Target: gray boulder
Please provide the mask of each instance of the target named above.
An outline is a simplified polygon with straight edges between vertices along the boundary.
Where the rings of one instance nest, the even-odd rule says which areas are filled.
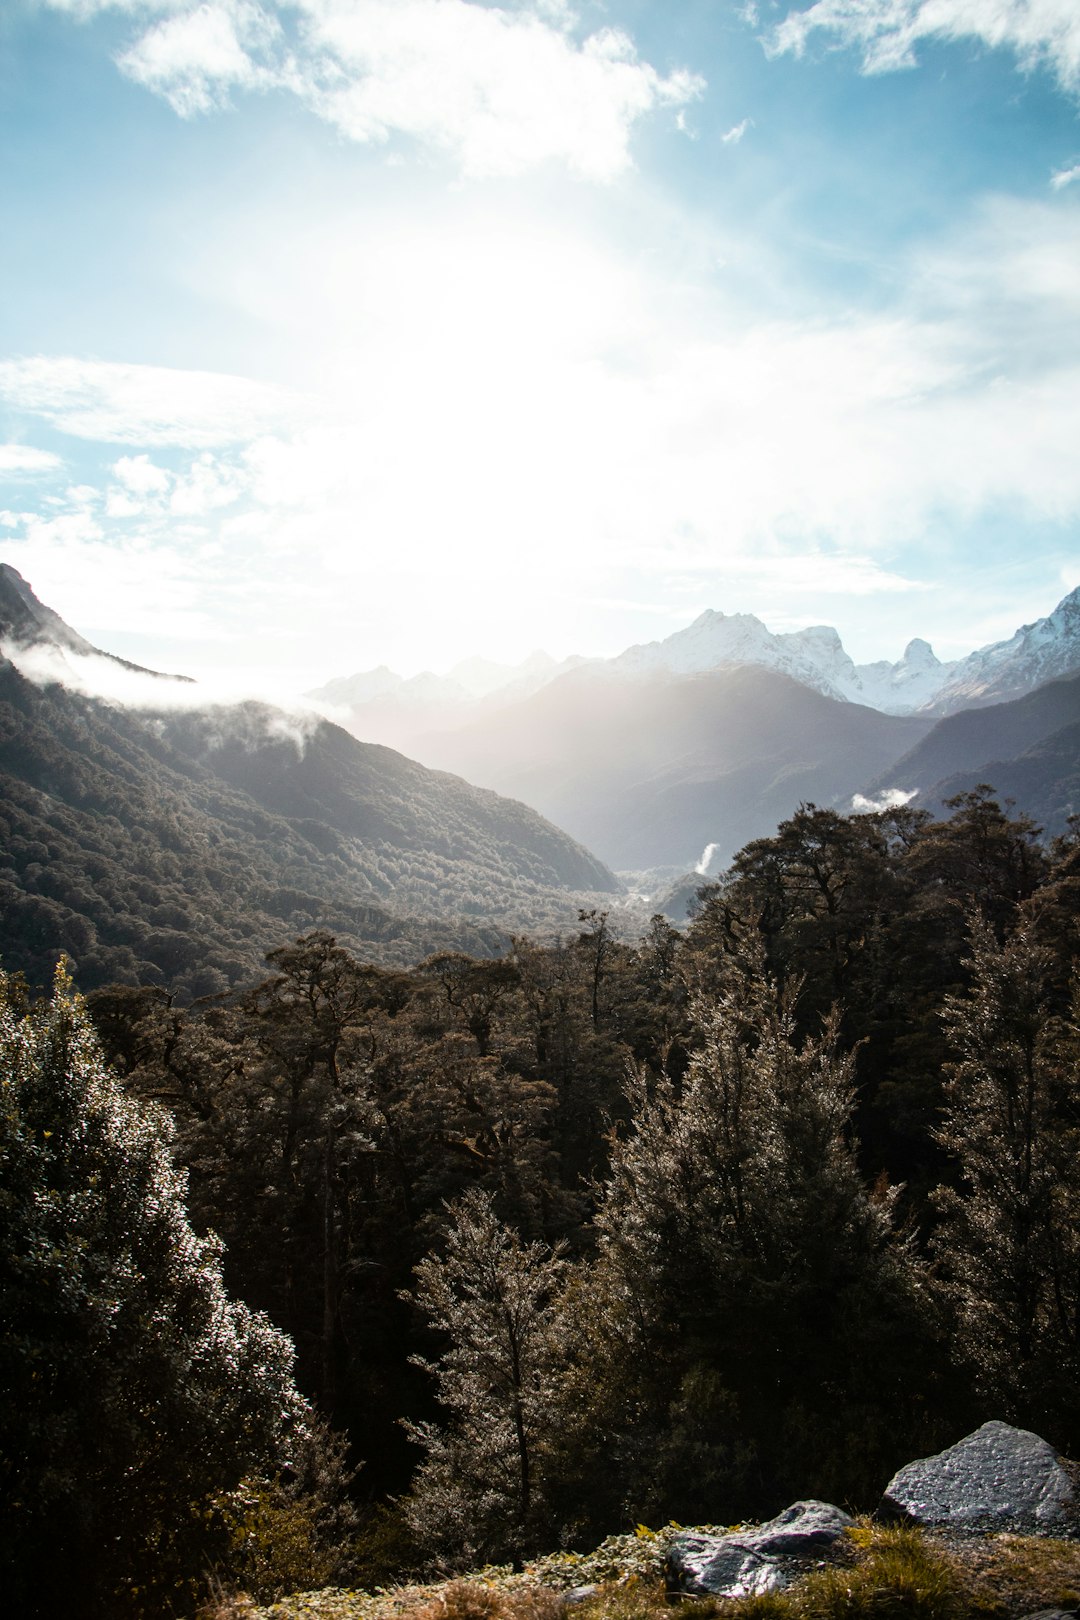
[[[1077,1506],[1072,1480],[1051,1446],[1034,1433],[993,1420],[942,1453],[904,1466],[889,1482],[878,1513],[882,1518],[969,1533],[1004,1532],[1050,1535],[1075,1534]]]
[[[668,1591],[690,1594],[735,1597],[756,1595],[784,1588],[808,1567],[832,1555],[845,1529],[854,1522],[849,1515],[831,1504],[811,1500],[798,1502],[762,1525],[719,1535],[690,1531],[676,1534],[669,1547],[666,1564]]]

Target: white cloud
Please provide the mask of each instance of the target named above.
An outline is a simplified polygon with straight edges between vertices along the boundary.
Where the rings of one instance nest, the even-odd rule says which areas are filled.
[[[454,159],[469,176],[515,175],[553,161],[592,181],[609,182],[630,165],[629,141],[637,121],[661,108],[679,108],[703,93],[704,80],[682,69],[665,75],[640,58],[628,34],[609,27],[582,36],[578,17],[562,0],[519,0],[515,7],[470,0],[232,0],[46,0],[52,7],[85,16],[111,9],[158,18],[117,59],[122,71],[188,117],[223,106],[232,90],[282,90],[296,95],[349,139],[373,145],[401,135]]]
[[[815,29],[837,36],[843,44],[862,47],[864,71],[871,73],[913,67],[917,61],[916,46],[923,40],[975,40],[986,46],[1012,49],[1024,68],[1047,66],[1066,90],[1080,91],[1080,11],[1075,0],[818,0],[806,10],[791,12],[772,32],[768,39],[772,50],[802,52]]]
[[[1060,190],[1080,179],[1080,163],[1057,171],[1052,174],[1050,184],[1054,190]]]
[[[724,144],[739,144],[752,124],[752,120],[748,117],[742,120],[722,135],[721,139]]]
[[[953,532],[1003,509],[1025,521],[1080,521],[1080,210],[1048,190],[1038,205],[1001,198],[895,267],[902,294],[888,311],[765,322],[705,270],[695,282],[680,239],[633,263],[568,221],[529,226],[505,210],[378,216],[365,232],[346,209],[322,234],[267,224],[265,239],[245,230],[243,292],[279,330],[303,330],[306,355],[321,369],[323,394],[304,414],[259,410],[260,386],[200,375],[152,373],[151,406],[135,408],[110,371],[91,370],[94,409],[137,446],[148,422],[189,455],[108,452],[98,480],[111,505],[77,513],[69,496],[25,530],[22,572],[65,590],[77,579],[81,631],[108,624],[256,644],[316,661],[340,645],[351,668],[386,661],[418,667],[482,646],[509,658],[517,639],[594,652],[601,601],[634,598],[758,611],[769,623],[831,616],[857,601],[862,624],[895,616],[907,597],[918,620],[936,610],[926,582],[942,576],[925,536]],[[84,362],[52,362],[47,372],[0,374],[0,385],[63,423],[87,408]],[[694,246],[696,263],[711,265],[718,245],[712,236]],[[95,530],[45,528],[66,517]],[[217,284],[240,284],[226,264]]]
[[[18,443],[0,444],[0,477],[31,477],[57,470],[62,464],[60,457],[53,453]]]
[[[161,495],[168,489],[171,479],[170,471],[153,463],[145,453],[131,457],[120,457],[111,468],[113,476],[124,489],[136,496]]]
[[[0,362],[0,397],[75,437],[118,443],[200,448],[247,440],[301,415],[304,404],[285,389],[226,374],[60,357],[38,357]]]
[[[282,32],[276,20],[251,0],[209,0],[205,3],[181,10],[151,28],[117,59],[120,70],[136,82],[164,97],[181,118],[207,113],[225,104],[230,88],[251,90],[269,87],[280,81],[280,71],[257,58],[272,55]]]
[[[609,181],[629,165],[629,135],[636,120],[661,106],[681,106],[701,92],[701,81],[682,71],[665,78],[638,57],[630,38],[620,30],[604,29],[577,43],[559,20],[547,21],[531,9],[516,12],[454,0],[306,0],[308,52],[329,54],[331,73],[305,75],[304,95],[321,115],[355,141],[378,142],[400,132],[454,156],[468,175],[514,175],[554,159],[591,180]]]
[[[898,808],[910,803],[917,795],[917,790],[905,790],[891,787],[872,799],[860,794],[854,795],[851,807],[853,812],[857,814],[877,813],[884,810]]]
[[[176,480],[169,501],[169,509],[173,515],[192,517],[204,517],[217,510],[234,504],[249,492],[250,478],[243,470],[221,462],[205,452],[191,466],[187,473]]]

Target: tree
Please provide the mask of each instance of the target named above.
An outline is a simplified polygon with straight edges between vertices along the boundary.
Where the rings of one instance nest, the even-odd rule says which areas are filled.
[[[1027,922],[1001,946],[986,921],[974,919],[971,991],[946,1003],[946,1027],[954,1053],[938,1139],[954,1159],[959,1181],[934,1195],[942,1219],[934,1244],[946,1292],[955,1312],[958,1348],[973,1373],[987,1411],[1039,1425],[1064,1446],[1080,1439],[1076,1413],[1080,1391],[1080,1210],[1075,1193],[1080,1175],[1080,1122],[1075,1094],[1080,1037],[1076,1022],[1053,1016],[1054,970],[1053,954],[1033,941],[1034,926]]]
[[[892,1228],[893,1191],[865,1186],[847,1133],[853,1107],[852,1058],[837,1051],[835,1020],[814,1040],[797,1037],[793,986],[778,990],[764,973],[760,942],[748,934],[738,955],[728,956],[718,993],[692,1008],[696,1042],[683,1082],[635,1074],[631,1079],[632,1126],[616,1144],[598,1215],[599,1253],[593,1277],[580,1294],[580,1331],[566,1327],[569,1342],[592,1346],[578,1370],[578,1398],[592,1422],[603,1471],[628,1494],[604,1509],[652,1516],[713,1517],[765,1508],[790,1490],[822,1495],[868,1483],[911,1434],[902,1434],[920,1335],[923,1291],[919,1266]],[[596,1474],[583,1491],[609,1488]]]
[[[545,1516],[544,1441],[551,1424],[553,1388],[557,1363],[552,1306],[567,1269],[559,1251],[540,1243],[526,1244],[496,1218],[489,1196],[474,1188],[452,1210],[445,1255],[427,1257],[416,1269],[417,1286],[411,1298],[427,1313],[432,1327],[450,1341],[436,1363],[417,1359],[437,1380],[438,1398],[448,1415],[445,1425],[407,1424],[408,1432],[426,1453],[415,1478],[407,1509],[410,1525],[422,1546],[464,1564],[510,1557],[518,1560],[535,1547]]]
[[[21,1615],[165,1614],[206,1566],[210,1502],[246,1477],[275,1475],[302,1439],[307,1413],[291,1378],[292,1346],[269,1322],[225,1294],[217,1240],[197,1237],[185,1218],[184,1178],[170,1163],[166,1117],[128,1099],[103,1063],[85,1008],[61,968],[52,1000],[20,1016],[0,974],[0,1490],[6,1503],[0,1552],[7,1598]]]

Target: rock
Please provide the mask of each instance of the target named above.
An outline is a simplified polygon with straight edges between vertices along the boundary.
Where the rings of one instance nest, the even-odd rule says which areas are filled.
[[[595,1596],[599,1589],[595,1583],[576,1587],[565,1591],[560,1594],[560,1601],[563,1607],[571,1607],[589,1600]]]
[[[810,1565],[830,1556],[845,1529],[853,1523],[851,1517],[831,1504],[811,1500],[797,1502],[773,1519],[761,1525],[719,1535],[683,1531],[672,1539],[667,1556],[666,1571],[669,1591],[730,1597],[752,1596],[784,1588]]]
[[[994,1531],[1049,1535],[1075,1534],[1077,1505],[1072,1481],[1052,1447],[1034,1433],[993,1420],[942,1453],[904,1466],[889,1482],[878,1513],[881,1518],[971,1533]]]

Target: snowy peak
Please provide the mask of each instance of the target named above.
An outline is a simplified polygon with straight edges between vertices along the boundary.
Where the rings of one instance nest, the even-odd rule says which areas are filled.
[[[892,713],[908,713],[922,706],[938,688],[951,666],[941,665],[925,640],[911,642],[901,662],[855,666],[834,627],[819,625],[792,632],[773,633],[752,614],[729,615],[709,609],[686,628],[659,642],[635,646],[608,663],[615,672],[635,676],[663,672],[675,674],[704,673],[726,664],[753,664],[776,670],[829,697],[864,704]]]
[[[644,676],[657,673],[684,674],[703,673],[727,664],[752,664],[774,669],[832,697],[840,696],[835,678],[837,658],[851,666],[835,631],[822,627],[775,636],[754,614],[730,614],[708,609],[688,627],[662,640],[636,645],[609,662],[608,667],[617,674]]]
[[[952,713],[961,708],[982,706],[1019,697],[1050,680],[1061,678],[1080,670],[1080,586],[1067,595],[1048,616],[1019,628],[1011,638],[978,650],[956,664],[948,681],[943,685],[933,706],[936,713]]]

